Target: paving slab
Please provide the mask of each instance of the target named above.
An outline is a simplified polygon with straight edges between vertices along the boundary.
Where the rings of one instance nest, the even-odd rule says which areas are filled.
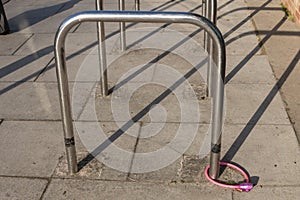
[[[0,55],[11,55],[15,53],[24,43],[32,37],[32,34],[28,34],[14,33],[15,34],[1,35],[0,45],[1,47],[0,51]]]
[[[271,85],[253,84],[227,84],[226,87],[225,115],[225,123],[233,123],[237,124],[241,123],[246,124],[250,123],[267,124],[290,124],[289,119],[285,110],[284,105],[281,98],[277,88]]]
[[[240,16],[245,16],[249,15],[250,12],[251,14],[252,9],[249,9],[245,1],[232,1],[220,0],[218,3],[218,16],[228,16],[233,17],[240,18]]]
[[[52,33],[37,33],[32,36],[16,53],[16,55],[27,55],[36,53],[40,56],[47,54],[52,53],[52,51],[48,52],[48,48],[53,48],[55,35]],[[66,55],[77,54],[89,54],[91,50],[92,50],[96,47],[97,41],[96,32],[94,33],[87,33],[83,34],[77,33],[73,33],[69,34],[66,40]]]
[[[18,178],[8,177],[0,177],[0,197],[2,200],[21,199],[26,199],[39,200],[41,197],[46,186],[48,181],[47,180],[39,179]]]
[[[144,173],[130,173],[130,175],[128,178],[129,180],[142,183],[144,182],[161,183],[174,183],[181,182],[180,174],[182,162],[182,157],[181,157],[172,163],[168,166],[155,171]],[[135,164],[135,160],[133,160],[133,165]],[[156,160],[156,162],[159,162],[159,160]]]
[[[140,57],[140,55],[145,55],[143,51],[131,51],[123,55],[115,56],[115,60],[109,59],[110,62],[108,66],[108,81],[113,83],[117,83],[117,82],[126,78],[121,79],[123,75],[129,74],[133,74],[137,71],[141,71],[141,74],[137,75],[132,81],[146,81],[143,79],[147,78],[151,80],[154,72],[155,64],[152,64],[148,69],[140,70],[149,62],[157,58],[158,52],[147,51],[147,56]],[[75,56],[69,56],[69,60],[67,56],[67,64],[69,81],[74,82],[91,82],[100,79],[99,66],[99,59],[98,55],[79,55]],[[40,75],[37,81],[40,82],[56,82],[57,78],[56,77],[55,63],[53,60],[45,72]],[[99,74],[99,76],[97,75],[94,74]]]
[[[47,83],[25,82],[10,82],[4,83],[3,81],[0,85],[2,90],[2,94],[0,98],[2,102],[0,106],[1,109],[0,118],[14,120],[57,120],[61,119],[60,112],[60,108],[58,90],[57,83]],[[76,85],[77,91],[81,91],[82,96],[77,97],[73,102],[73,119],[77,118],[82,109],[82,106],[84,106],[89,94],[90,90],[89,89],[93,87],[94,83],[82,83]],[[70,84],[70,96],[71,100],[73,90],[72,89],[73,85]]]
[[[265,187],[258,187],[250,193],[248,195],[243,193],[235,192],[233,194],[233,198],[238,200],[241,199],[245,200],[252,199],[272,199],[276,200],[285,199],[296,199],[300,194],[300,188],[297,186],[293,186],[289,187],[287,186],[281,187],[271,186],[273,187],[267,186],[268,187],[264,186]]]
[[[26,0],[22,1],[22,4],[20,4],[20,2],[16,0],[10,0],[9,2],[4,5],[8,8],[13,7],[22,7],[22,5],[25,6],[37,6],[48,5],[57,4],[57,1],[52,0],[46,1],[48,0]],[[60,2],[67,2],[71,0],[69,0],[63,0]]]
[[[39,18],[27,19],[28,23],[26,25],[26,23],[22,26],[20,26],[19,21],[14,22],[13,20],[12,23],[12,30],[20,31],[23,33],[51,33],[55,34],[61,23],[69,16],[75,13],[80,12],[86,10],[93,10],[94,8],[94,3],[93,3],[77,6],[77,3],[81,1],[75,0],[77,1],[60,2],[56,4],[52,3],[46,2],[45,1],[43,5],[34,5],[34,7],[42,7],[38,9],[35,9],[40,12],[44,12],[48,10],[48,9],[59,8],[54,14],[46,12],[47,13],[45,17],[39,15]],[[34,9],[27,12],[30,14],[35,13]],[[71,32],[76,29],[74,28],[75,29],[71,29]]]
[[[219,17],[217,22],[217,26],[220,30],[224,36],[226,38],[230,36],[231,35],[235,35],[236,37],[239,35],[243,35],[251,30],[253,30],[253,24],[251,20],[245,19],[244,20],[245,15],[234,16],[228,15],[224,15],[220,14],[218,15]],[[238,19],[238,24],[237,21],[237,17]],[[251,34],[254,35],[256,34]]]
[[[281,93],[286,106],[287,111],[296,131],[298,138],[298,142],[300,137],[299,114],[299,93],[297,92],[300,85],[298,76],[299,72],[299,47],[300,43],[299,30],[299,26],[290,20],[288,20],[280,5],[281,1],[277,0],[278,1],[268,1],[268,4],[265,10],[262,10],[253,17],[259,37],[263,40],[265,39],[264,48],[268,55],[268,59],[274,72],[275,77],[280,81],[281,89]],[[246,3],[250,6],[256,6],[263,3],[260,1],[250,1]]]
[[[34,55],[30,55],[28,56],[0,56],[0,72],[1,82],[8,81],[14,82],[21,81],[34,81],[42,71],[49,63],[53,58],[53,56],[51,55],[44,56],[42,57],[38,57]]]
[[[198,100],[197,95],[190,94],[190,90],[183,90],[186,88],[182,88],[174,93],[169,94],[169,93],[167,87],[156,84],[148,84],[144,86],[139,83],[127,83],[127,85],[113,92],[112,96],[106,97],[104,98],[99,95],[99,88],[87,102],[78,119],[82,120],[103,121],[111,121],[126,122],[134,117],[138,121],[148,122],[152,119],[152,122],[181,122],[182,119],[185,122],[193,122],[210,123],[211,105],[210,99]],[[158,106],[151,111],[153,116],[144,110],[146,108],[150,108],[152,104]],[[186,94],[192,95],[193,99],[186,99],[181,95]],[[126,93],[130,91],[135,91],[129,97]],[[199,92],[200,97],[203,92]],[[165,96],[161,93],[169,95]],[[196,109],[201,112],[196,112]],[[196,105],[194,107],[190,105]]]
[[[172,185],[152,183],[145,183],[123,182],[114,182],[79,180],[66,180],[54,179],[50,184],[44,196],[44,199],[73,199],[71,198],[81,199],[141,199],[139,198],[146,199],[199,199],[200,196],[203,200],[209,198],[213,195],[215,199],[231,199],[231,191],[222,189],[217,189],[208,185],[203,186],[197,185]]]
[[[47,55],[51,53],[51,55],[53,51],[54,35],[52,34],[35,34],[20,48],[19,48],[15,55],[28,55],[35,54],[38,56],[42,56]]]
[[[291,125],[257,125],[253,127],[252,125],[225,125],[223,137],[223,144],[222,155],[225,156],[225,160],[230,160],[237,163],[246,168],[251,176],[259,176],[258,185],[275,185],[279,186],[290,185],[298,185],[300,179],[296,174],[300,174],[299,161],[299,148],[295,134]]]
[[[63,21],[65,19],[70,15],[72,14],[72,12],[68,12],[68,13],[63,12],[61,13],[54,14],[43,18],[36,18],[24,20],[22,20],[23,22],[21,25],[18,19],[11,19],[14,20],[10,24],[11,31],[14,32],[26,33],[43,34],[51,33],[54,35],[57,31],[59,27],[59,26]],[[75,29],[71,29],[72,32]]]
[[[78,166],[80,170],[77,174],[72,176],[76,178],[101,179],[102,180],[126,180],[129,172],[133,154],[136,146],[137,138],[131,135],[138,135],[139,129],[139,124],[123,129],[113,122],[83,122],[77,121],[73,124],[76,131],[76,146],[78,158]],[[70,177],[68,173],[65,154],[60,160],[53,176],[58,177],[66,178]]]
[[[258,38],[254,35],[248,35],[241,37],[237,32],[237,34],[233,34],[225,38],[226,47],[227,51],[227,55],[247,55],[247,57],[251,57],[250,58],[255,55],[261,55],[262,53],[261,48],[258,43]],[[242,46],[244,47],[242,48],[238,48]]]
[[[58,162],[58,158],[63,152],[62,126],[60,122],[39,121],[5,121],[1,124],[0,131],[1,139],[0,143],[2,148],[0,156],[0,175],[11,176],[22,176],[45,177],[50,177],[52,174]]]
[[[49,6],[20,6],[15,6],[13,10],[11,8],[12,12],[9,12],[8,19],[9,26],[11,31],[14,32],[22,31],[22,30],[30,27],[35,24],[42,22],[42,21],[58,12],[62,7],[63,7],[64,3],[58,3],[60,4]]]
[[[60,110],[58,100],[58,93],[57,84],[46,84],[28,83],[24,82],[22,83],[1,83],[1,87],[5,93],[1,95],[1,118],[8,119],[60,119]],[[13,86],[17,85],[17,87]]]
[[[248,60],[243,56],[227,56],[226,80],[228,84],[232,83],[239,84],[267,84],[274,85],[276,81],[272,71],[272,69],[268,61],[268,60],[267,56],[263,55],[257,55],[252,57],[252,58]]]

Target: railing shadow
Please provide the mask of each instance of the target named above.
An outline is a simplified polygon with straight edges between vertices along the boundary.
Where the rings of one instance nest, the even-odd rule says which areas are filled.
[[[54,5],[36,9],[26,11],[14,17],[9,19],[8,22],[10,26],[11,30],[11,32],[17,32],[34,25],[54,15],[58,14],[67,10],[71,8],[81,0],[70,0],[67,2],[65,2]]]
[[[225,84],[227,84],[245,65],[255,54],[259,52],[259,51],[266,42],[270,39],[272,35],[278,31],[278,30],[284,23],[287,19],[288,18],[284,17],[273,27],[273,29],[268,32],[255,47],[251,50],[249,54],[245,56],[245,58],[239,63],[237,65],[226,77],[225,80]],[[226,44],[228,44],[227,41]]]
[[[8,75],[34,61],[38,58],[42,57],[48,54],[53,52],[53,46],[51,45],[31,54],[0,69],[0,78],[4,77]],[[24,82],[28,81],[32,79],[37,80],[40,74],[48,71],[54,68],[56,66],[53,64],[47,66],[43,69],[31,74],[16,82],[0,90],[0,94],[3,94],[14,88],[15,88]],[[170,0],[161,5],[158,6],[152,9],[152,11],[162,11],[178,4],[186,0],[173,1],[175,0]],[[67,60],[72,58],[80,54],[97,45],[99,43],[97,42],[93,42],[82,49],[67,57]],[[120,30],[116,30],[106,36],[106,39],[108,39],[119,33]],[[75,0],[77,1],[70,0],[70,2],[74,2],[72,4],[68,5],[68,9],[69,8],[80,0]],[[199,5],[194,8],[189,12],[192,12],[200,8],[203,5]],[[132,23],[128,25],[127,24],[126,28],[130,28],[138,23]],[[160,30],[160,28],[168,26],[170,24],[166,24],[161,27],[157,28]],[[65,7],[62,11],[67,9],[67,7]],[[156,31],[152,32],[156,34]]]
[[[151,110],[154,106],[158,104],[162,101],[184,82],[195,73],[202,67],[207,63],[208,58],[206,58],[194,67],[189,71],[182,77],[180,79],[176,80],[174,84],[173,84],[156,98],[149,104],[145,107],[138,113],[128,121],[112,135],[103,142],[78,163],[78,170],[80,170],[90,162],[98,155],[117,139],[125,133],[133,124],[137,122]]]
[[[300,57],[300,50],[299,50],[292,60],[287,68],[280,78],[278,80],[269,93],[263,101],[259,107],[250,119],[246,126],[244,128],[224,156],[222,160],[227,162],[231,161],[245,141],[262,116],[269,106],[281,88],[292,72],[296,66],[299,61]]]

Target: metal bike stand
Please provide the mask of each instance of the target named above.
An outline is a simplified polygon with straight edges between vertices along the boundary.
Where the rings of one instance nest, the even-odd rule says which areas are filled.
[[[216,52],[215,61],[217,68],[214,72],[215,83],[213,85],[213,104],[212,117],[211,140],[210,169],[209,174],[214,179],[218,178],[220,166],[219,163],[220,159],[221,141],[223,118],[224,85],[226,61],[225,43],[221,33],[215,25],[207,19],[202,16],[196,14],[180,12],[162,12],[140,11],[128,11],[124,12],[120,11],[85,11],[73,15],[67,18],[60,26],[56,34],[54,43],[55,51],[56,70],[57,74],[59,95],[60,95],[61,112],[62,118],[65,145],[67,157],[69,173],[73,174],[77,172],[77,159],[74,136],[71,109],[68,81],[65,51],[65,43],[66,37],[71,28],[80,23],[87,22],[123,22],[166,23],[179,23],[192,24],[204,29],[212,39]],[[107,76],[106,69],[101,70],[103,76]],[[107,81],[107,77],[103,79]]]

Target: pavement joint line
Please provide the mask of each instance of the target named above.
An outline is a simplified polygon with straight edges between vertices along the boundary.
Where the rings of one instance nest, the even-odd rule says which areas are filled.
[[[28,81],[21,81],[23,80],[19,81],[12,81],[6,80],[2,81],[1,79],[0,83],[32,83],[34,82],[30,80]]]
[[[127,175],[126,180],[130,179],[131,172],[133,163],[137,149],[137,147],[139,143],[141,131],[143,124],[143,122],[138,122],[140,126],[139,125],[138,136],[136,138],[136,143],[135,143],[132,156],[129,169]]]
[[[257,38],[259,42],[258,44],[261,44],[261,53],[262,51],[261,55],[265,55],[266,57],[267,53],[264,46],[263,40],[270,32],[270,31],[263,36],[263,38],[260,37],[262,36],[260,36],[258,28],[254,19],[255,18],[251,18],[251,22],[254,28],[254,31]]]
[[[5,5],[11,1],[12,0],[7,0],[3,2],[3,5]]]
[[[81,23],[77,25],[71,33],[75,33],[78,29],[80,27]]]
[[[276,184],[272,185],[268,184],[264,185],[263,184],[259,184],[257,185],[256,186],[256,187],[260,187],[263,188],[264,187],[269,188],[274,187],[278,188],[285,187],[300,187],[300,184],[294,185],[285,185],[287,184],[279,185]]]
[[[255,82],[251,83],[245,83],[231,82],[227,82],[226,85],[260,85],[269,86],[273,86],[275,83],[276,82],[274,78],[273,82],[274,80],[274,83],[253,83]]]
[[[17,121],[22,122],[60,122],[63,120],[59,119],[16,119],[8,118],[4,118],[3,121],[5,120],[7,122],[19,122]]]
[[[41,69],[38,75],[37,75],[33,81],[34,82],[36,82],[40,76],[41,75],[45,72],[47,68],[55,58],[53,56],[50,60],[42,70]]]
[[[143,179],[139,180],[134,180],[130,179],[126,180],[120,180],[102,179],[96,179],[88,178],[84,177],[84,179],[81,177],[70,176],[66,177],[53,177],[52,180],[69,180],[80,181],[84,180],[98,182],[108,182],[127,183],[131,183],[150,184],[154,184],[152,183],[163,185],[168,185],[172,186],[172,180],[165,181],[151,180],[147,180]],[[200,187],[200,185],[198,184],[204,183],[208,183],[206,179],[202,178],[203,181],[195,182],[182,182],[180,181],[176,182],[176,185],[179,186],[186,186],[190,185],[192,186],[196,186]],[[204,186],[207,187],[211,187],[209,186]]]
[[[91,90],[87,96],[87,97],[81,109],[80,110],[79,114],[77,118],[79,119],[81,116],[84,110],[90,99],[89,97],[90,97],[93,92],[93,90]],[[96,87],[97,83],[98,82],[94,83],[93,87],[91,88],[95,88],[96,91],[98,89]]]
[[[52,180],[51,177],[48,181],[47,179],[47,183],[39,199],[40,200],[42,200],[46,192],[49,187],[50,184]]]
[[[155,76],[157,70],[157,66],[159,59],[160,54],[157,55],[157,61],[153,64],[155,64],[154,67],[154,69],[152,73],[151,81],[149,82],[154,82],[154,77],[155,79],[154,75]]]
[[[29,179],[33,180],[37,179],[41,180],[45,180],[49,181],[50,179],[49,177],[45,177],[31,176],[21,176],[17,175],[19,176],[9,175],[0,175],[0,178],[16,178]]]
[[[234,200],[234,190],[231,190],[231,199]]]
[[[62,122],[62,120],[60,119],[18,119],[4,118],[3,121],[8,122]],[[224,125],[230,125],[234,126],[234,125],[253,126],[292,126],[292,124],[284,124],[276,123],[278,124],[272,123],[239,123],[225,122]],[[181,124],[179,123],[186,124],[194,124],[205,125],[209,125],[212,123],[200,122],[190,122],[171,121],[167,122],[143,122],[146,123],[156,123],[175,124]],[[99,121],[91,120],[74,120],[73,118],[72,122],[85,122],[89,123],[90,122],[107,123],[124,122],[124,123],[129,121],[113,121],[97,120]],[[141,122],[143,121],[138,121],[135,123]]]
[[[66,2],[67,3],[63,3],[59,9],[54,13],[54,15],[59,14],[68,3]],[[74,3],[74,5],[75,5],[75,4]]]
[[[28,37],[16,50],[10,55],[15,55],[15,54],[21,47],[25,45],[25,43],[26,43],[36,34],[32,33],[31,33],[30,37]]]

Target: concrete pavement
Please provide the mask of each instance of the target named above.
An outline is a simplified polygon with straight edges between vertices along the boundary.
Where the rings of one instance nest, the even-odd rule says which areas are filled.
[[[214,186],[205,179],[203,172],[209,161],[208,157],[199,158],[199,152],[210,127],[211,101],[205,97],[205,51],[200,48],[203,44],[203,33],[195,27],[183,25],[143,24],[128,25],[127,37],[130,48],[124,54],[119,51],[118,24],[107,23],[106,27],[109,68],[109,87],[118,86],[109,97],[104,98],[99,95],[99,85],[90,80],[97,76],[96,34],[95,24],[91,23],[82,24],[72,29],[67,40],[66,49],[69,78],[73,103],[73,117],[76,128],[76,143],[80,171],[74,176],[68,175],[64,147],[53,52],[53,42],[55,33],[62,20],[75,12],[94,9],[94,1],[64,0],[59,2],[52,0],[27,0],[21,1],[12,0],[4,5],[12,34],[0,36],[0,88],[0,138],[0,199],[221,199],[296,199],[300,194],[299,177],[300,173],[299,144],[296,137],[297,125],[297,85],[296,72],[298,64],[299,36],[293,31],[296,26],[286,20],[279,8],[279,1],[264,1],[222,0],[218,2],[218,26],[222,32],[227,46],[226,99],[222,152],[223,159],[237,163],[247,170],[256,186],[250,193],[242,193]],[[150,104],[161,94],[165,94],[159,103],[150,113],[139,116],[137,122],[127,127],[125,133],[119,134],[117,139],[97,156],[101,163],[87,152],[102,144],[96,130],[100,127],[106,136],[113,136],[119,133],[120,128],[130,118],[138,115],[142,109]],[[142,10],[152,10],[185,11],[201,13],[201,4],[196,0],[182,0],[170,1],[154,0],[140,3]],[[199,63],[201,74],[193,74],[188,80],[189,85],[180,86],[169,95],[168,90],[173,84],[172,80],[177,79]],[[158,156],[150,161],[139,157],[142,153],[154,152],[167,146],[170,157]],[[159,165],[170,160],[175,151],[177,158],[168,165],[151,172],[135,173],[140,169]],[[241,177],[231,170],[227,168],[220,178],[226,181],[240,181]],[[117,0],[104,2],[105,9],[118,9]],[[187,136],[173,142],[180,128]],[[126,4],[127,9],[134,10],[133,1]],[[115,153],[113,147],[123,149]],[[189,105],[196,105],[193,109],[189,109]],[[192,144],[184,148],[185,142]],[[187,108],[186,115],[181,108]],[[200,117],[192,114],[200,112]],[[192,39],[186,40],[187,34]],[[132,92],[131,96],[125,95]],[[128,102],[123,100],[129,98]]]

